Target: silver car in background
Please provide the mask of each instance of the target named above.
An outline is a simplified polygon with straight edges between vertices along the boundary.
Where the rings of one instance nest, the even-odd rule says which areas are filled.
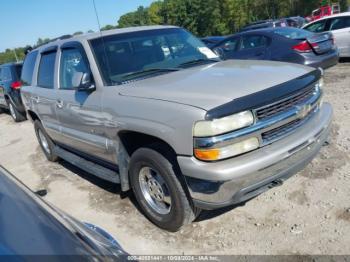
[[[350,12],[342,13],[326,17],[312,22],[304,26],[303,29],[313,32],[318,33],[329,31],[333,33],[335,39],[335,43],[338,47],[339,51],[339,57],[350,57]]]

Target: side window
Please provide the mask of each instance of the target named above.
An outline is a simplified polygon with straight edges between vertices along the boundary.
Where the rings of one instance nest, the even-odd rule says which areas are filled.
[[[304,28],[306,29],[306,30],[317,33],[322,32],[326,31],[325,30],[326,24],[326,19],[318,22],[316,22]]]
[[[252,35],[248,36],[243,36],[242,40],[241,49],[242,50],[257,48],[262,47],[267,47],[268,45],[268,38],[264,36]]]
[[[232,38],[228,40],[223,43],[222,43],[220,47],[224,49],[224,50],[228,52],[237,50],[237,49],[239,42],[240,38]]]
[[[47,53],[43,53],[41,56],[38,75],[38,86],[40,87],[52,89],[54,88],[54,73],[55,63],[56,53],[58,52],[51,52]]]
[[[350,17],[339,17],[331,20],[330,29],[331,30],[336,30],[343,29],[349,27],[350,27]]]
[[[28,86],[32,84],[33,73],[34,71],[36,59],[37,59],[38,51],[35,51],[28,54],[25,59],[24,62],[21,74],[21,80],[23,84]]]
[[[59,77],[60,81],[60,89],[73,89],[73,80],[77,73],[88,73],[89,71],[88,66],[80,50],[75,48],[71,48],[67,49],[63,49],[62,52],[60,62],[60,73]]]
[[[1,80],[5,82],[6,81],[10,81],[12,80],[11,71],[9,67],[4,67],[3,69],[2,67],[1,76]]]

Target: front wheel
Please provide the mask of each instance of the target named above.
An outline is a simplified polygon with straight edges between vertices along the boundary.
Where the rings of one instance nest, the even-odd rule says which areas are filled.
[[[165,157],[165,153],[162,152],[161,147],[155,146],[156,147],[141,148],[134,152],[130,160],[130,182],[136,198],[146,216],[155,224],[161,228],[173,232],[178,231],[183,225],[191,223],[199,212],[191,204],[177,176],[177,168],[175,162],[169,157]]]

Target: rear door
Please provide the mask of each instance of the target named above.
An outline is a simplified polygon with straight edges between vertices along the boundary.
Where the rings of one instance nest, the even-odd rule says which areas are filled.
[[[92,74],[87,56],[83,47],[79,42],[69,42],[61,46],[60,54],[59,77],[59,84],[57,96],[58,100],[58,104],[57,111],[59,120],[61,127],[62,137],[60,142],[70,149],[79,153],[105,161],[112,161],[112,155],[107,153],[107,140],[105,136],[105,129],[103,117],[101,110],[101,89],[83,90],[79,90],[73,86],[74,79],[77,74],[84,73]]]
[[[268,55],[268,48],[270,44],[271,41],[267,36],[255,34],[248,34],[250,35],[246,35],[242,36],[241,43],[238,52],[236,52],[234,58],[239,59],[244,59],[261,60],[265,59]]]
[[[32,99],[36,110],[45,128],[45,129],[53,140],[58,141],[61,135],[60,132],[60,125],[57,116],[56,108],[57,94],[57,82],[55,74],[57,66],[57,46],[53,46],[55,47],[50,47],[42,52],[41,51],[39,66],[37,76],[37,81],[35,89],[33,93]]]
[[[340,17],[335,17],[330,19],[329,28],[329,29],[333,34],[335,39],[335,43],[339,49],[340,55],[340,56],[345,57],[350,57],[350,16],[344,16]]]

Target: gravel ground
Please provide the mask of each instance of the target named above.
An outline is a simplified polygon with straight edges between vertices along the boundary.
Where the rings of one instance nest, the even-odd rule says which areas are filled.
[[[31,190],[47,189],[48,193],[44,198],[56,206],[83,221],[91,222],[104,228],[115,236],[129,253],[134,254],[284,254],[350,254],[350,135],[350,63],[342,63],[326,72],[325,100],[333,104],[335,115],[329,146],[324,147],[316,159],[297,175],[291,178],[282,186],[271,190],[250,201],[243,206],[210,212],[206,212],[195,222],[176,233],[168,233],[157,228],[146,219],[135,206],[133,197],[120,197],[120,188],[95,178],[62,161],[58,163],[51,163],[46,160],[37,143],[32,124],[28,121],[15,125],[8,114],[0,114],[0,163],[26,184]]]

